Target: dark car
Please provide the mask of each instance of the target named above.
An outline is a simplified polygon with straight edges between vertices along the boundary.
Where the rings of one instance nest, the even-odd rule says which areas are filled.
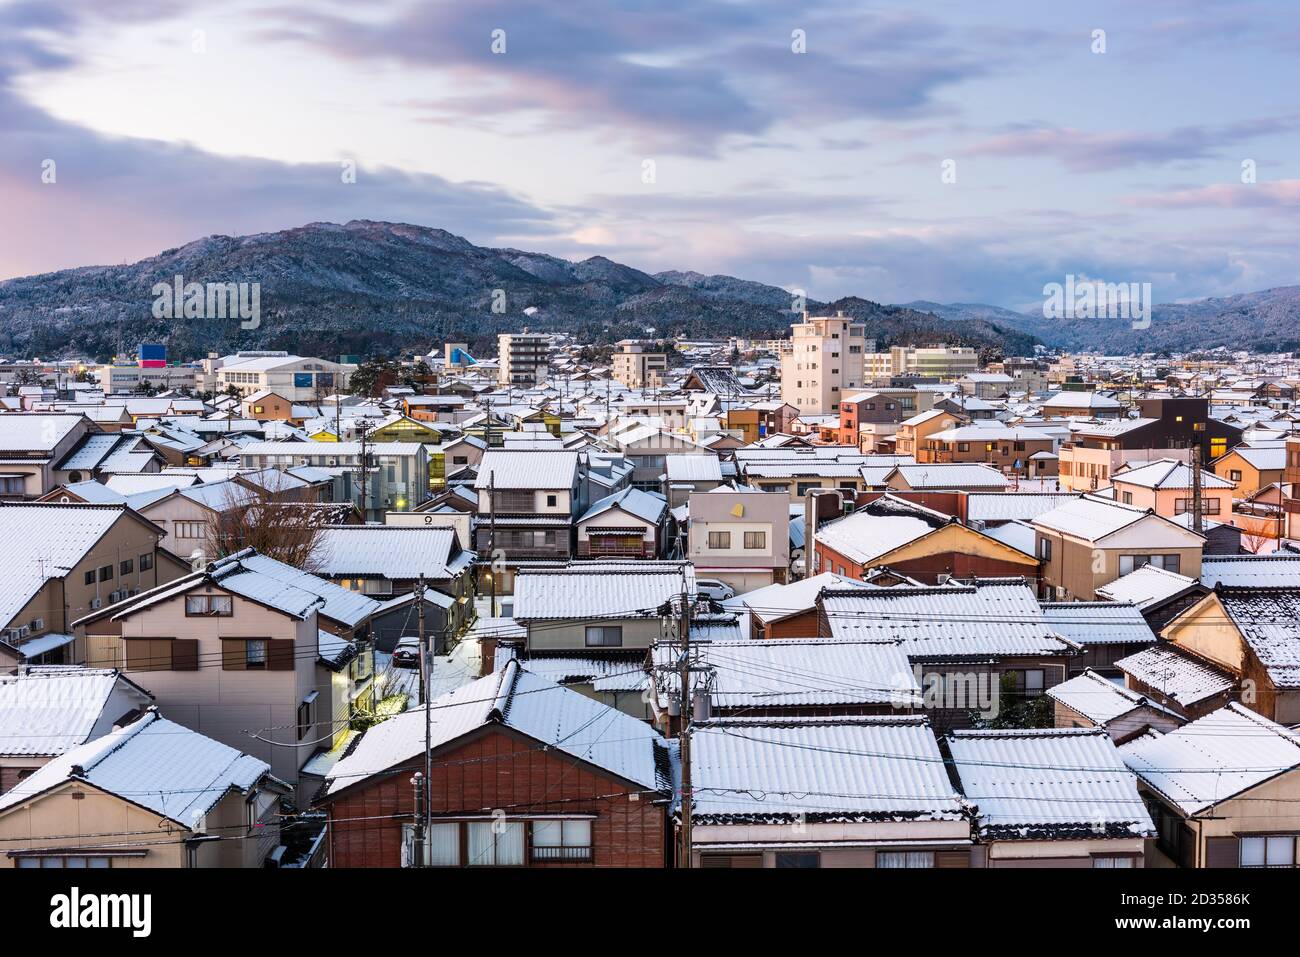
[[[392,665],[399,667],[418,668],[420,664],[420,645],[418,637],[412,636],[399,638],[392,654],[391,661]]]

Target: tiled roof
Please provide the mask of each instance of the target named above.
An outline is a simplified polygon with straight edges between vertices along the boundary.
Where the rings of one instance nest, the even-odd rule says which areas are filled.
[[[1082,674],[1046,690],[1047,695],[1096,724],[1102,726],[1140,707],[1147,707],[1170,714],[1167,710],[1146,697],[1089,669]]]
[[[592,562],[571,564],[561,568],[521,569],[516,577],[513,610],[515,620],[547,619],[648,618],[659,616],[659,608],[685,590],[692,595],[695,590],[693,567],[687,563],[667,562],[639,562],[617,563]]]
[[[1064,602],[1042,604],[1044,615],[1048,623],[1061,635],[1085,648],[1096,645],[1119,644],[1154,643],[1157,639],[1136,605],[1119,602]]]
[[[320,574],[333,578],[379,576],[391,579],[415,579],[421,574],[430,579],[445,579],[453,577],[463,568],[465,558],[473,555],[459,550],[455,529],[448,527],[419,527],[358,525],[354,526],[330,526],[322,529],[319,544],[313,556],[313,565]]]
[[[133,702],[136,707],[147,705],[151,699],[146,693],[116,671],[110,669],[37,667],[26,673],[0,676],[0,753],[10,755],[58,755],[85,743],[97,729],[105,733],[122,714],[106,712],[116,689],[122,688],[121,703]]]
[[[1175,646],[1161,643],[1116,661],[1115,666],[1121,671],[1180,705],[1186,707],[1229,691],[1236,685],[1231,675],[1184,653]]]

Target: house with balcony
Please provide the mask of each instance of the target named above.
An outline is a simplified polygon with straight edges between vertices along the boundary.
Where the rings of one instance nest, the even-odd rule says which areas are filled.
[[[675,522],[663,495],[628,487],[595,501],[576,521],[577,558],[658,558],[676,545]]]
[[[565,561],[574,555],[576,518],[586,510],[578,452],[567,450],[489,450],[484,454],[473,486],[478,498],[474,550],[497,565],[497,591],[508,593],[514,568],[519,562],[543,559]]]

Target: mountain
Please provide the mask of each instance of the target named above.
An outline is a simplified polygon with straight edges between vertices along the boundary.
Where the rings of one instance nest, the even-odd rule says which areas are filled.
[[[496,333],[522,329],[565,331],[596,343],[641,336],[652,326],[656,335],[786,337],[793,317],[789,291],[732,277],[683,272],[646,273],[599,255],[577,262],[531,251],[481,247],[438,228],[354,220],[345,224],[314,223],[283,231],[243,236],[209,236],[129,265],[83,267],[0,282],[0,354],[107,358],[144,342],[167,342],[171,356],[189,357],[244,348],[286,349],[307,354],[389,354],[405,346],[425,349],[447,340],[469,342],[473,352],[494,353]],[[838,308],[865,321],[880,345],[960,342],[991,352],[1022,353],[1032,348],[1034,337],[996,318],[965,317],[955,322],[917,310],[851,298],[828,304],[809,301],[809,309]],[[178,274],[188,283],[260,283],[260,325],[242,330],[237,319],[154,318],[155,283],[171,284]]]
[[[1052,347],[1117,354],[1172,352],[1220,348],[1266,352],[1300,352],[1300,286],[1288,286],[1218,298],[1209,298],[1186,303],[1158,303],[1152,307],[1149,328],[1134,329],[1131,321],[1116,319],[1049,320],[1035,313],[1020,313],[990,305],[962,303],[943,304],[921,301],[907,303],[905,307],[926,312],[956,323],[982,322],[1023,332]]]

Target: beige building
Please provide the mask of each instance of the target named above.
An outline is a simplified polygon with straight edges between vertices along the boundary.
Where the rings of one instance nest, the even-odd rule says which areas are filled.
[[[198,382],[199,370],[192,366],[141,367],[137,364],[105,365],[98,368],[96,374],[104,393],[109,395],[134,392],[142,383],[160,391],[171,389],[195,389]]]
[[[498,335],[498,382],[504,386],[529,387],[544,384],[548,378],[550,355],[550,335],[529,332],[525,329],[522,333]]]
[[[957,379],[977,371],[979,367],[978,354],[974,348],[955,346],[935,346],[929,347],[895,346],[890,349],[890,374],[895,376],[906,375],[944,379]]]
[[[612,358],[613,366],[612,377],[632,389],[652,388],[659,385],[667,368],[667,354],[654,348],[653,344],[631,340],[622,340],[617,345]]]
[[[864,324],[840,313],[832,317],[810,317],[805,312],[802,322],[792,325],[791,351],[781,356],[781,395],[783,401],[795,407],[802,416],[838,413],[840,400],[868,383],[864,371],[864,357],[875,351],[875,341],[866,338]]]
[[[202,362],[203,372],[198,381],[205,391],[224,392],[232,388],[241,396],[248,396],[265,390],[273,392],[292,403],[317,403],[325,396],[346,390],[349,378],[357,366],[311,357],[299,356],[280,351],[247,351],[223,357],[210,356]]]

